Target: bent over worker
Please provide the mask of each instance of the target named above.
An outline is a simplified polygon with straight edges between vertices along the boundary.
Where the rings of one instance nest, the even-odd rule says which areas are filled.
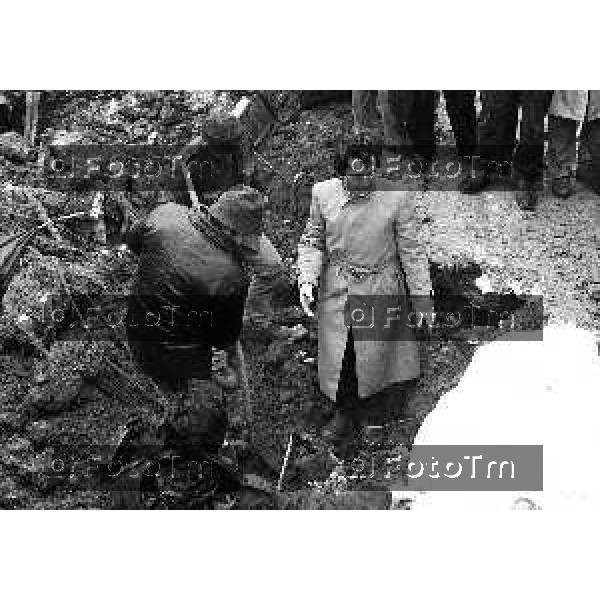
[[[130,346],[143,369],[169,391],[187,391],[191,394],[196,381],[211,381],[212,347],[226,350],[231,360],[238,382],[243,376],[240,354],[235,348],[241,332],[243,314],[254,262],[260,262],[264,201],[263,195],[251,188],[242,186],[223,193],[215,204],[208,208],[202,206],[192,209],[172,202],[159,206],[129,232],[128,241],[130,249],[140,256],[140,264],[129,301],[127,329]],[[212,392],[224,413],[225,409],[222,393],[214,386]],[[217,381],[220,388],[227,387],[226,382]]]

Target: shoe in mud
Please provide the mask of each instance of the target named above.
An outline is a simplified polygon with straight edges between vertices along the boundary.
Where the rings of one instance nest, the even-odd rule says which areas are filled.
[[[321,431],[322,437],[331,444],[335,445],[353,433],[353,420],[347,411],[337,410],[336,411],[333,417],[325,426]]]
[[[476,194],[482,191],[490,185],[491,181],[490,173],[487,170],[478,174],[472,176],[468,176],[460,182],[460,191],[466,194]]]
[[[565,199],[573,195],[574,191],[574,187],[570,176],[563,176],[553,179],[552,186],[552,191],[555,196]]]
[[[516,201],[518,206],[523,210],[531,211],[534,210],[537,205],[539,199],[537,190],[532,187],[527,187],[527,188],[518,190],[516,193]]]
[[[345,410],[337,410],[333,418],[320,432],[326,443],[331,444],[334,455],[341,460],[350,460],[355,456],[359,449],[364,433],[357,416]]]

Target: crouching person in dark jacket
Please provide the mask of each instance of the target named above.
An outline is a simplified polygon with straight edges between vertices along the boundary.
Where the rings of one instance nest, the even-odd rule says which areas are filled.
[[[253,263],[261,263],[264,197],[252,188],[240,186],[222,194],[210,208],[199,206],[190,208],[173,203],[161,205],[149,214],[147,218],[133,227],[128,236],[128,245],[141,259],[129,302],[127,329],[130,347],[142,368],[167,392],[181,392],[184,399],[174,426],[181,429],[177,437],[191,441],[195,439],[192,431],[195,411],[202,411],[208,403],[220,416],[221,421],[227,423],[226,389],[234,389],[245,382],[243,358],[239,341]],[[226,351],[235,382],[212,376],[213,348]]]

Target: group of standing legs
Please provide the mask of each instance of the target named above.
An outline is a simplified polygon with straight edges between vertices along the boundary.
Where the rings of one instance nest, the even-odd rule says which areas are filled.
[[[438,93],[430,90],[399,90],[391,91],[381,90],[379,91],[353,91],[353,110],[356,128],[361,131],[368,130],[374,131],[377,127],[377,109],[383,121],[384,143],[396,149],[409,149],[427,163],[431,163],[435,153],[435,124]],[[475,91],[445,91],[444,96],[456,139],[458,153],[462,156],[472,156],[476,147],[476,124]]]
[[[517,188],[517,201],[522,208],[534,209],[543,186],[544,158],[544,123],[552,102],[554,92],[550,90],[496,90],[480,91],[481,113],[477,121],[475,103],[476,91],[447,90],[443,92],[450,121],[456,141],[456,151],[469,175],[462,181],[461,190],[466,193],[478,193],[493,183],[496,177],[512,174]],[[375,105],[383,122],[383,141],[386,146],[404,149],[419,156],[427,166],[431,163],[435,154],[435,115],[438,93],[434,91],[399,90],[395,91],[353,91],[353,109],[356,130],[373,130],[376,126]],[[577,121],[552,115],[549,119],[549,168],[554,181],[553,190],[557,195],[565,197],[570,194],[564,188],[567,176],[574,170]],[[600,119],[585,122],[581,140],[586,140],[592,156],[600,156]],[[519,126],[519,107],[522,111],[518,141],[517,132]],[[592,174],[595,170],[592,157],[590,163]]]

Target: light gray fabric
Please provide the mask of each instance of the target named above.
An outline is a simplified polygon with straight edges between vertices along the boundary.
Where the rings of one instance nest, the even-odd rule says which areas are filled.
[[[351,201],[340,179],[332,179],[314,185],[311,211],[304,234],[299,245],[300,281],[320,281],[318,313],[319,325],[319,379],[321,389],[330,399],[335,400],[347,335],[347,328],[344,322],[344,306],[349,295],[395,296],[402,300],[407,295],[401,271],[402,267],[411,294],[429,296],[431,289],[427,257],[418,241],[418,222],[414,210],[414,198],[411,192],[389,191],[374,192],[368,200]],[[420,362],[417,343],[406,336],[399,340],[355,340],[356,366],[360,397],[367,397],[394,383],[419,377]],[[338,267],[339,261],[337,257],[343,257],[343,263],[374,269],[372,273],[356,277]]]
[[[576,90],[562,90],[554,92],[551,105],[549,111],[550,115],[581,121],[585,119],[594,120],[600,118],[600,91]]]

